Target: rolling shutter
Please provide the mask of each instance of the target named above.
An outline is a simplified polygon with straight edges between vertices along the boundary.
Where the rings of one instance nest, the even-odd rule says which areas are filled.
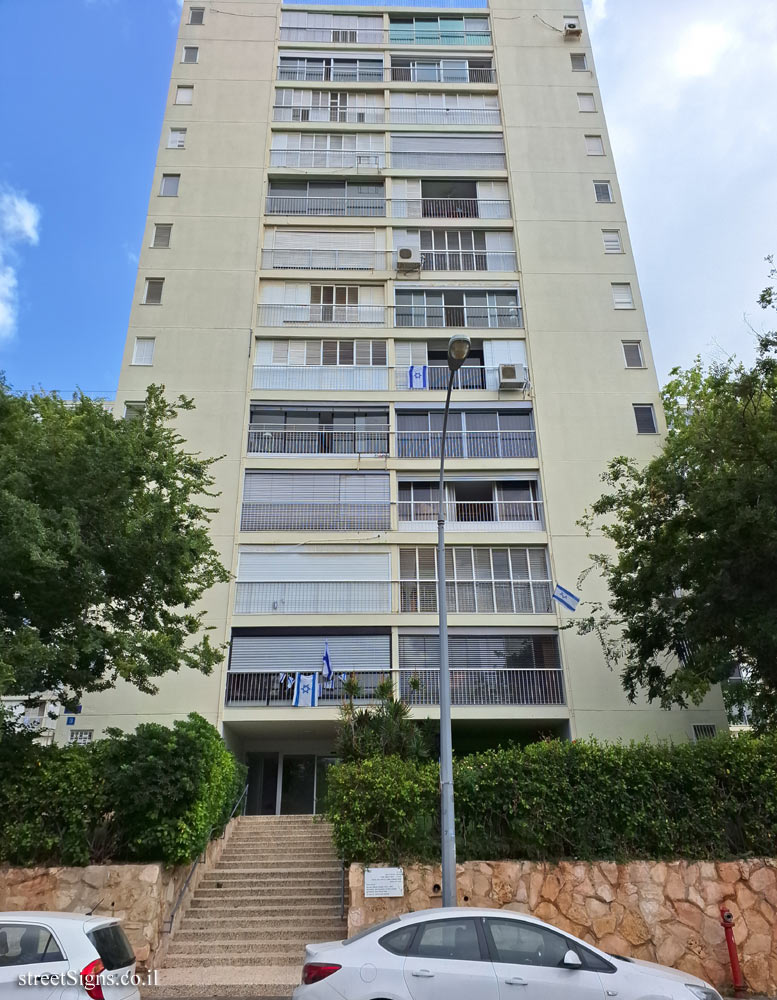
[[[245,475],[243,502],[289,504],[318,502],[335,504],[344,501],[361,500],[379,502],[389,502],[389,475],[382,473],[317,473],[271,472],[248,470]]]
[[[229,670],[233,672],[254,671],[273,673],[279,672],[314,671],[321,669],[324,650],[327,643],[333,672],[346,672],[371,671],[389,672],[391,668],[390,635],[285,635],[237,636],[232,637]]]
[[[376,549],[368,551],[328,550],[318,546],[290,548],[283,547],[269,547],[262,549],[244,549],[240,552],[238,576],[238,582],[274,581],[278,582],[369,581],[386,582],[390,580],[390,552]]]

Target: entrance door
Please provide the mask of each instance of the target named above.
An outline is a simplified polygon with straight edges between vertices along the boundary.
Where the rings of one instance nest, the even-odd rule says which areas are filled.
[[[248,776],[248,790],[246,812],[250,815],[310,815],[320,810],[326,788],[326,773],[329,766],[336,762],[337,758],[325,756],[251,752],[247,754]]]
[[[282,769],[280,807],[279,812],[284,815],[295,814],[312,814],[314,810],[316,767],[316,759],[314,755],[289,755],[283,754]]]
[[[248,773],[248,789],[246,811],[248,815],[275,815],[277,811],[277,790],[279,767],[279,753],[249,753],[247,757]]]

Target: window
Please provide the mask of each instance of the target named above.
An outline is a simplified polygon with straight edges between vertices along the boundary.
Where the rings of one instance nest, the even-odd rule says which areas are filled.
[[[154,248],[169,248],[172,228],[172,224],[161,224],[157,223],[154,227],[153,237],[151,246]]]
[[[594,181],[595,195],[597,203],[613,203],[613,197],[611,185],[609,181]]]
[[[143,365],[147,366],[152,365],[155,343],[155,338],[141,338],[139,337],[135,339],[132,363],[134,365]]]
[[[633,309],[634,305],[632,289],[630,283],[612,283],[611,286],[612,291],[613,303],[615,309]]]
[[[142,416],[144,410],[145,404],[139,400],[135,402],[126,402],[124,408],[124,420],[132,420],[137,419]],[[71,737],[75,731],[71,732]]]
[[[693,738],[695,742],[706,739],[711,739],[715,737],[716,733],[716,726],[713,724],[693,724]]]
[[[162,293],[164,282],[164,278],[147,278],[145,284],[145,291],[143,300],[143,304],[159,305],[162,301]]]
[[[161,181],[160,192],[160,196],[167,197],[177,197],[179,188],[180,174],[163,174]]]
[[[517,919],[487,918],[485,922],[493,958],[495,962],[520,965],[557,968],[561,966],[565,955],[569,948],[567,940],[564,936],[539,925],[530,924]]]
[[[46,927],[32,924],[2,923],[0,927],[0,968],[49,962],[64,961],[64,957],[51,933]]]
[[[135,963],[136,958],[131,945],[122,927],[117,922],[99,927],[86,933],[97,951],[106,971],[110,972],[125,968]]]
[[[178,85],[176,91],[175,105],[192,105],[193,101],[193,93],[194,87],[190,85]]]
[[[81,745],[85,745],[91,743],[93,738],[93,730],[79,729],[71,729],[69,736],[69,742]]]
[[[641,341],[623,341],[622,344],[626,368],[644,368],[645,366],[642,352]]]
[[[201,7],[191,7],[189,14],[189,19],[188,23],[191,25],[202,25],[204,22],[204,17],[205,9]]]
[[[198,62],[198,58],[199,50],[197,46],[183,46],[182,63],[193,64]]]
[[[654,408],[652,404],[633,404],[634,413],[638,434],[653,434],[657,433],[657,428]]]
[[[408,951],[416,929],[416,924],[411,924],[397,930],[390,932],[379,939],[379,944],[394,955],[406,955]],[[371,933],[375,928],[370,928]]]
[[[468,919],[430,921],[421,925],[413,946],[413,953],[416,957],[448,961],[456,960],[471,961],[478,961],[482,959],[475,921]]]
[[[572,71],[584,71],[588,70],[587,57],[585,53],[570,53]]]
[[[184,128],[170,128],[169,133],[167,147],[169,149],[181,149],[185,148],[185,142],[187,130]]]
[[[599,135],[586,135],[585,138],[586,153],[590,156],[603,156],[605,151],[602,137]]]
[[[602,230],[602,233],[605,253],[622,253],[621,235],[619,230]]]
[[[577,95],[579,110],[581,112],[594,112],[597,110],[593,93],[578,93]]]

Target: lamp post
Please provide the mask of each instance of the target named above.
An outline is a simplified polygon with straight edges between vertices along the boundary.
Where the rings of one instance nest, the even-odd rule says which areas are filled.
[[[457,902],[456,881],[456,851],[452,762],[451,695],[448,636],[445,549],[444,531],[445,523],[444,467],[447,424],[452,389],[455,375],[469,354],[471,345],[469,337],[458,333],[449,339],[447,361],[450,372],[443,416],[440,451],[437,570],[437,594],[438,600],[440,665],[439,676],[440,726],[441,851],[442,873],[442,907],[455,906]]]

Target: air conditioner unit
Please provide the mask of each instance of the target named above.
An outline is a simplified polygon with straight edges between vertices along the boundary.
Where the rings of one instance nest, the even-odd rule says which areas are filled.
[[[528,387],[528,374],[525,366],[518,364],[501,364],[499,367],[499,389],[524,390]]]
[[[397,270],[401,272],[404,271],[416,271],[421,269],[421,255],[419,247],[400,247],[397,251]]]
[[[577,39],[581,37],[582,33],[582,27],[577,19],[569,19],[564,22],[564,37]]]

